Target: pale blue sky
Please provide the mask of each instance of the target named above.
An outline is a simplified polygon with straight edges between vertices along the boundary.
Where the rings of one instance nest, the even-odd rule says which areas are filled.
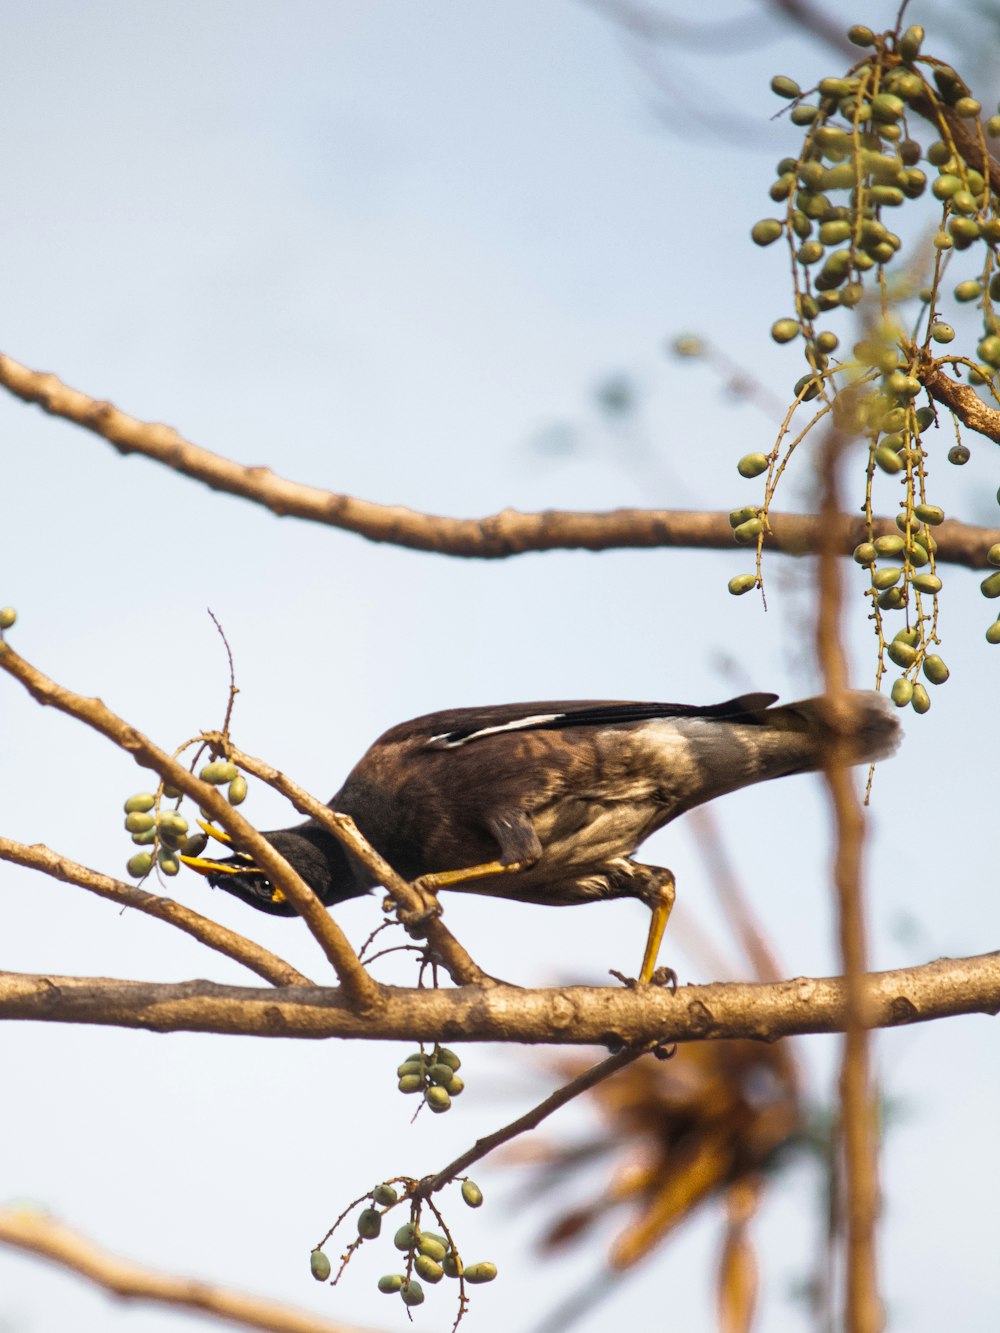
[[[747,448],[769,447],[772,422],[753,408],[733,406],[706,369],[666,358],[664,341],[692,328],[724,346],[780,395],[798,374],[794,351],[774,347],[766,331],[787,306],[784,262],[748,243],[774,162],[793,145],[766,84],[777,70],[809,81],[837,66],[799,37],[719,57],[674,53],[672,80],[717,112],[738,111],[751,143],[666,127],[627,43],[587,5],[566,2],[448,3],[53,3],[7,0],[0,68],[6,206],[0,212],[2,350],[145,419],[166,421],[203,446],[320,486],[444,513],[643,504],[726,507],[755,498],[733,465]],[[742,557],[727,553],[556,554],[483,565],[395,551],[217,496],[0,396],[0,603],[19,606],[16,647],[60,682],[105,700],[167,747],[222,719],[226,663],[204,606],[221,616],[238,662],[237,740],[325,797],[386,725],[437,707],[538,697],[630,697],[706,701],[749,686],[791,696],[812,691],[809,568],[772,560],[769,612],[724,590]],[[345,1201],[387,1173],[429,1170],[542,1093],[536,1052],[468,1052],[469,1091],[456,1114],[407,1126],[410,1107],[391,1090],[401,1048],[294,1044],[3,1025],[0,1058],[11,1088],[0,1165],[8,1197],[31,1196],[123,1255],[231,1281],[372,1327],[403,1328],[401,1308],[372,1294],[380,1251],[332,1293],[307,1278],[307,1251]],[[876,779],[871,878],[874,961],[882,967],[995,948],[998,935],[990,781],[997,654],[981,637],[990,617],[974,575],[950,570],[942,626],[954,678]],[[996,1036],[981,1017],[885,1036],[879,1054],[907,1114],[888,1140],[884,1258],[894,1328],[987,1327],[996,1308]],[[119,802],[143,783],[126,757],[0,679],[2,832],[118,874],[129,852]],[[833,972],[825,801],[818,780],[800,779],[727,798],[716,814],[789,974]],[[242,982],[243,974],[174,931],[25,872],[0,868],[7,969]],[[591,979],[637,965],[646,921],[636,903],[558,913],[452,896],[447,917],[486,968],[523,983]],[[472,1247],[498,1258],[504,1278],[475,1300],[467,1331],[519,1328],[601,1260],[596,1250],[541,1265],[528,1250],[542,1223],[499,1204],[463,1218]],[[709,1327],[715,1221],[704,1216],[579,1328],[587,1333],[656,1313],[680,1329]],[[28,1333],[87,1326],[155,1333],[177,1317],[112,1305],[72,1280],[0,1251],[0,1321]],[[815,1176],[788,1176],[759,1224],[768,1327],[798,1326],[786,1290],[806,1273],[820,1217]],[[185,877],[169,890],[315,971],[315,947],[294,924],[256,916]],[[941,504],[981,521],[995,520],[996,452],[980,442],[968,467],[932,473]],[[706,874],[683,822],[650,845],[678,874],[683,912],[719,928]],[[591,395],[605,375],[629,373],[644,392],[632,453],[600,424]],[[873,656],[859,600],[851,631],[858,685],[870,681]],[[359,943],[379,918],[375,899],[349,903],[337,916]],[[264,827],[291,821],[275,796],[255,791],[245,810]],[[831,1084],[835,1044],[803,1044],[819,1090]],[[562,459],[532,448],[553,428],[572,429],[582,448]],[[452,1314],[438,1298],[417,1315],[417,1328],[446,1328]],[[515,1179],[483,1169],[491,1199],[516,1198]],[[878,3],[849,16],[887,22],[896,6]],[[683,978],[708,975],[673,946]],[[575,1108],[554,1129],[570,1134],[586,1122]]]

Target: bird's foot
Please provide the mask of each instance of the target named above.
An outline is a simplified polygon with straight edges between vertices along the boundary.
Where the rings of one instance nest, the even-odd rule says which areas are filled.
[[[411,886],[420,898],[419,907],[407,908],[397,904],[397,917],[412,938],[419,939],[424,938],[431,923],[442,915],[442,908],[435,894],[424,886],[421,880],[415,880]]]
[[[648,985],[668,987],[672,993],[676,993],[678,982],[678,978],[674,969],[665,966],[661,966],[655,970],[647,981],[641,978],[632,978],[615,969],[610,969],[610,975],[617,980],[628,989],[638,989],[643,986]]]

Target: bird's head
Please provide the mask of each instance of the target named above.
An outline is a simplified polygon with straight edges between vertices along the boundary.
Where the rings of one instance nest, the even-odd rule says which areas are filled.
[[[339,843],[318,826],[310,822],[297,828],[269,832],[262,834],[326,905],[363,893],[367,887],[357,884]],[[290,917],[298,914],[285,895],[247,853],[234,850],[228,856],[216,859],[199,855],[181,855],[179,859],[187,866],[205,877],[213,888],[222,889],[258,910],[274,915]],[[203,822],[201,826],[210,837],[231,847],[233,842],[225,832]]]

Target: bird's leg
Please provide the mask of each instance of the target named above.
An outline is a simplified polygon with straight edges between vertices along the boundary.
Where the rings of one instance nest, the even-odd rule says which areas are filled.
[[[671,871],[662,868],[644,867],[651,874],[642,896],[651,909],[652,913],[644,954],[638,980],[642,985],[653,980],[661,941],[675,900],[675,880]],[[672,974],[672,969],[663,969],[668,973]],[[674,983],[677,976],[673,975]]]
[[[486,826],[499,845],[500,855],[497,859],[469,867],[427,874],[414,883],[422,889],[435,894],[438,889],[459,886],[469,881],[500,874],[515,874],[534,865],[541,856],[542,846],[531,820],[521,810],[499,810],[486,821]]]

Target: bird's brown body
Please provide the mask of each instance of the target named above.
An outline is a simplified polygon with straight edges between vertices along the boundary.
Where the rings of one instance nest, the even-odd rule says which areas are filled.
[[[366,838],[404,878],[439,877],[446,887],[535,903],[563,905],[630,896],[658,906],[670,872],[633,861],[632,854],[650,834],[694,806],[753,783],[823,767],[835,753],[842,764],[869,762],[892,752],[899,726],[882,696],[860,692],[846,696],[837,732],[831,727],[828,701],[820,699],[774,708],[775,695],[749,695],[710,707],[612,702],[547,702],[444,711],[402,723],[380,737],[358,763],[329,805],[351,816]],[[328,905],[365,892],[373,886],[370,878],[318,824],[311,821],[266,835]],[[237,856],[225,862],[193,861],[214,883],[262,910],[286,916],[294,912],[253,865]],[[450,873],[476,869],[468,878]]]

